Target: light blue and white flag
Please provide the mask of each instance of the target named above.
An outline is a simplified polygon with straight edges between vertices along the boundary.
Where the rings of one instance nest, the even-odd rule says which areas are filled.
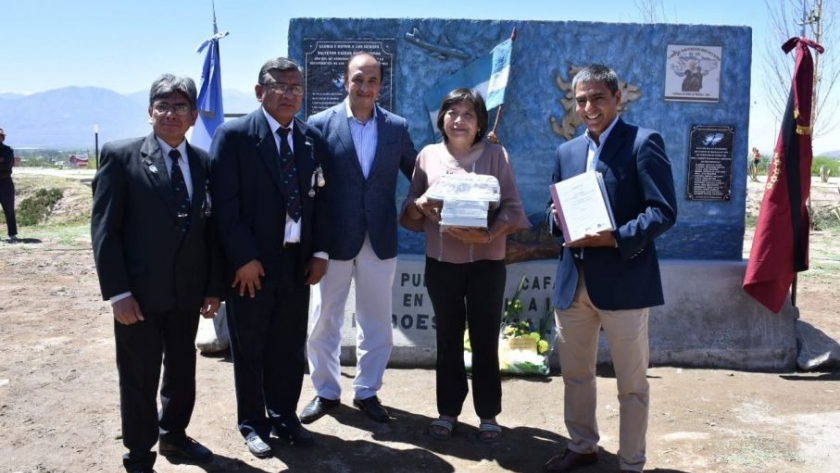
[[[504,103],[505,91],[509,79],[513,39],[508,39],[498,45],[489,53],[477,59],[462,69],[450,76],[437,82],[424,96],[424,101],[429,112],[432,125],[437,133],[439,133],[436,124],[437,116],[442,99],[451,91],[460,87],[469,87],[477,90],[485,100],[488,112]]]
[[[212,138],[217,127],[224,122],[224,113],[222,93],[220,62],[219,40],[228,35],[228,32],[219,33],[214,12],[213,24],[214,34],[210,39],[204,41],[197,49],[197,53],[201,53],[205,49],[207,49],[201,77],[201,83],[197,101],[198,117],[190,137],[190,144],[209,151]]]

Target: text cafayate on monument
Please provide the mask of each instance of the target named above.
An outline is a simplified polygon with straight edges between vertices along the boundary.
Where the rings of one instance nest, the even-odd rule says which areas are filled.
[[[549,189],[566,242],[572,242],[580,239],[587,235],[615,229],[615,223],[601,172],[589,171],[550,185]]]

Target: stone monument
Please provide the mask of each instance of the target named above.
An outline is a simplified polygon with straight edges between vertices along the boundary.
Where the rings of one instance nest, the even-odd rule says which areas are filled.
[[[343,100],[343,63],[352,52],[367,51],[379,58],[384,68],[380,105],[409,119],[411,135],[419,149],[438,140],[427,98],[444,95],[441,84],[485,57],[516,29],[505,96],[496,133],[508,151],[522,199],[533,228],[510,238],[507,295],[523,280],[522,298],[526,314],[536,320],[548,311],[557,250],[555,239],[545,234],[543,221],[555,147],[584,131],[575,115],[571,81],[579,67],[596,61],[614,68],[623,82],[620,115],[632,123],[660,131],[673,167],[679,207],[678,224],[657,240],[663,275],[666,304],[650,311],[651,364],[789,371],[796,360],[795,310],[788,302],[779,314],[772,314],[741,291],[745,265],[743,249],[750,97],[751,31],[749,27],[667,24],[621,24],[578,22],[451,20],[445,19],[344,19],[298,18],[290,21],[288,56],[305,66],[306,95],[304,117]],[[423,280],[423,235],[401,230],[399,263],[393,291],[394,365],[434,365],[434,317]],[[353,361],[354,334],[352,309],[348,309],[342,359]],[[408,182],[401,178],[397,199],[400,203],[407,192]],[[600,361],[609,362],[609,354],[603,339]],[[498,107],[490,110],[491,123],[496,118]]]

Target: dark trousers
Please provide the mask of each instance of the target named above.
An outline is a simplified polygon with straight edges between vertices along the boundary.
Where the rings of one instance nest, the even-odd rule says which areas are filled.
[[[143,313],[145,320],[131,325],[124,325],[115,321],[116,357],[119,375],[123,442],[129,452],[124,456],[123,463],[128,471],[153,467],[156,456],[151,450],[159,437],[176,440],[184,437],[194,407],[196,388],[195,382],[196,360],[195,338],[199,320],[198,307],[194,313],[186,313],[176,310],[159,313]],[[158,414],[156,399],[162,364],[163,376],[160,387],[161,409]]]
[[[0,178],[0,204],[4,212],[9,236],[14,236],[18,233],[15,215],[15,188],[11,177],[6,178]]]
[[[506,274],[505,262],[485,260],[462,264],[445,263],[426,257],[425,278],[436,319],[437,360],[436,365],[436,391],[438,411],[440,415],[456,417],[460,415],[468,392],[467,376],[464,361],[464,330],[468,327],[472,351],[472,375],[473,401],[476,413],[482,419],[491,419],[501,412],[501,381],[498,356],[498,342]]]
[[[246,438],[256,434],[267,440],[272,426],[294,429],[300,425],[296,411],[301,392],[306,361],[305,352],[310,287],[297,279],[299,249],[283,250],[280,274],[267,276],[262,283],[262,287],[252,299],[248,294],[241,296],[236,292],[229,293],[226,303],[234,368],[234,377],[237,401],[237,419],[240,433]]]

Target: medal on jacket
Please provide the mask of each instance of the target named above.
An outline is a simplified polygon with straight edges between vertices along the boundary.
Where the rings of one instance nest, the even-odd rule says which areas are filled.
[[[157,174],[158,171],[156,167],[152,162],[150,158],[146,157],[143,161],[148,167],[150,172],[153,174]]]
[[[204,217],[211,217],[212,213],[212,200],[211,200],[209,179],[205,179],[205,196],[202,208],[203,213]]]
[[[316,168],[317,180],[317,184],[319,188],[324,187],[325,185],[325,180],[323,170],[321,165],[320,165]]]
[[[322,166],[318,165],[312,174],[311,179],[310,185],[310,189],[308,193],[309,197],[313,197],[317,194],[315,188],[323,188],[325,185],[325,181]]]
[[[316,180],[316,176],[317,170],[312,173],[310,181],[310,188],[307,195],[311,198],[314,198],[316,194],[315,188]],[[307,137],[305,141],[305,145],[309,152],[310,158],[313,162],[315,161],[314,150],[314,146],[311,138]]]

